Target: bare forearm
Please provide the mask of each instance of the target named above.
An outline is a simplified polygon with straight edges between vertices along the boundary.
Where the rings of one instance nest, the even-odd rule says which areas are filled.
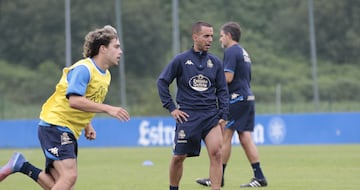
[[[87,99],[87,98],[80,96],[70,96],[69,99],[69,103],[71,108],[77,109],[83,111],[97,113],[106,113],[113,117],[118,118],[118,119],[123,121],[127,121],[131,118],[129,114],[124,108],[118,107],[113,106],[105,104],[97,103]]]
[[[106,112],[107,108],[109,105],[104,104],[96,103],[84,97],[80,96],[71,96],[70,98],[69,96],[69,101],[70,107],[76,109],[87,112],[100,113]]]

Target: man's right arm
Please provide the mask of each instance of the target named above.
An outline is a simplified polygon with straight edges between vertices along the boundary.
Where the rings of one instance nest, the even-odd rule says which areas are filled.
[[[170,113],[174,111],[176,108],[176,106],[173,99],[172,99],[169,88],[170,85],[176,77],[177,70],[176,57],[167,65],[159,76],[157,83],[158,90],[159,96],[161,100],[163,107],[167,109]]]

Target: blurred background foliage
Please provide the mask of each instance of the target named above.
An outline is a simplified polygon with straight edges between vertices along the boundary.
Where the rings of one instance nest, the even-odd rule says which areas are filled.
[[[257,113],[334,112],[360,111],[360,77],[359,73],[360,47],[360,0],[314,0],[314,16],[317,52],[317,69],[320,103],[318,109],[313,106],[313,82],[310,56],[308,0],[222,0],[179,0],[179,18],[180,50],[183,51],[191,47],[192,43],[190,32],[190,27],[195,21],[202,20],[209,22],[214,26],[215,35],[211,52],[222,58],[223,52],[219,43],[219,29],[226,21],[236,21],[241,24],[243,32],[241,43],[249,52],[253,62],[252,87],[257,99]],[[0,119],[27,118],[37,118],[42,104],[53,91],[65,64],[65,0],[0,0]],[[172,23],[172,0],[121,0],[121,8],[124,58],[125,62],[127,108],[132,116],[152,116],[169,114],[161,106],[156,87],[156,79],[163,68],[173,56]],[[71,41],[72,63],[82,58],[82,47],[84,36],[91,30],[108,24],[116,26],[115,0],[98,1],[94,0],[71,0]],[[120,93],[119,68],[112,68],[112,82],[106,103],[121,105]],[[281,102],[276,102],[276,87],[280,87]]]

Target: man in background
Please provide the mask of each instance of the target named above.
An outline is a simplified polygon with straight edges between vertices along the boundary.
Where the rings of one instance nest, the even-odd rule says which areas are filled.
[[[254,173],[254,176],[250,182],[241,185],[240,187],[263,187],[267,186],[267,181],[260,166],[259,156],[256,145],[253,141],[251,132],[254,130],[255,108],[255,97],[251,89],[251,59],[245,49],[239,44],[241,36],[241,29],[239,24],[235,22],[228,22],[221,27],[220,38],[221,46],[225,49],[223,58],[224,70],[230,96],[229,103],[230,116],[223,133],[222,157],[223,169],[222,181],[221,186],[224,186],[224,177],[226,166],[231,154],[231,143],[232,137],[235,131],[238,133],[239,139],[242,147],[250,163]],[[198,183],[205,186],[211,186],[212,184],[208,178],[195,180]]]
[[[172,116],[176,121],[176,125],[173,152],[169,170],[170,190],[178,190],[183,171],[183,162],[188,157],[199,156],[201,147],[201,140],[204,140],[210,161],[210,177],[209,179],[212,183],[212,190],[219,190],[221,184],[222,166],[221,157],[222,129],[225,125],[228,114],[228,92],[222,65],[220,59],[208,52],[213,40],[213,27],[209,24],[205,22],[196,22],[192,28],[193,47],[190,49],[176,56],[166,67],[160,75],[157,82],[159,94],[163,107],[169,110]],[[177,86],[176,106],[170,94],[169,87],[175,78]]]

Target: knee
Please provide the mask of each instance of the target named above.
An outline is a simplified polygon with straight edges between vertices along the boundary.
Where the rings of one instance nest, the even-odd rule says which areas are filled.
[[[221,147],[217,149],[211,153],[210,154],[210,155],[212,159],[217,161],[221,161],[222,155]]]
[[[243,146],[253,142],[252,139],[251,133],[247,131],[240,133],[239,136],[239,140],[241,144],[242,146],[243,144]]]
[[[172,159],[173,164],[178,165],[178,164],[182,164],[184,161],[186,157],[185,155],[174,155]]]
[[[72,173],[69,177],[70,181],[74,183],[76,182],[78,176],[76,172]]]
[[[64,178],[63,182],[69,184],[67,185],[72,186],[76,183],[77,179],[78,176],[76,171],[70,171],[72,172],[68,172],[66,176],[64,176],[63,180]]]
[[[217,152],[216,150],[216,155],[215,156],[216,160],[220,160],[221,162],[222,154],[221,147]]]
[[[247,143],[244,141],[246,140],[240,140],[240,144],[243,148]]]

